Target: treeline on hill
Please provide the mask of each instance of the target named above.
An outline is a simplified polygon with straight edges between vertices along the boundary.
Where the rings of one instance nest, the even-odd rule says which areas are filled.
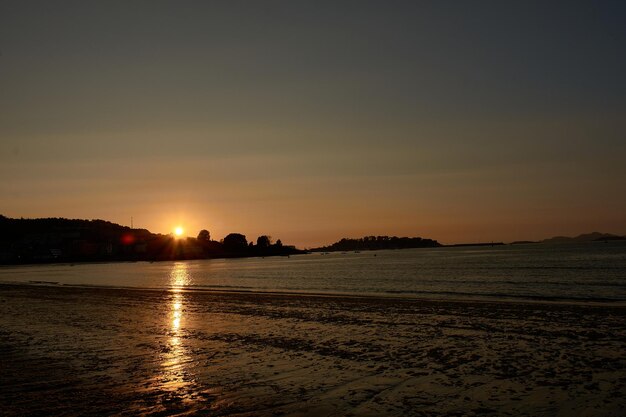
[[[269,236],[260,236],[255,243],[247,241],[244,235],[232,232],[221,241],[214,241],[207,230],[200,231],[197,238],[176,238],[171,235],[155,234],[145,229],[135,229],[102,220],[87,220],[56,218],[30,219],[12,219],[0,215],[0,264],[112,261],[152,261],[232,257],[289,255],[303,252],[292,246],[284,246],[279,239],[273,244]]]
[[[312,249],[312,251],[344,251],[367,250],[396,249],[418,248],[443,246],[435,240],[429,239],[425,239],[418,237],[412,237],[366,236],[366,237],[355,239],[344,238],[328,246]]]

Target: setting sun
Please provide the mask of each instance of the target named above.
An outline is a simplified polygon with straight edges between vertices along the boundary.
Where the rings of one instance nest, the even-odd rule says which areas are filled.
[[[174,231],[175,236],[180,237],[183,235],[184,231],[185,230],[181,227],[179,226],[175,228]]]

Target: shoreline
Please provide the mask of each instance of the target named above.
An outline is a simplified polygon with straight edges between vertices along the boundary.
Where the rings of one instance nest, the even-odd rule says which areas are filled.
[[[567,415],[614,416],[626,406],[622,393],[626,387],[626,308],[620,306],[547,303],[522,303],[400,299],[209,291],[147,290],[26,285],[0,285],[0,407],[7,416],[28,416],[57,414],[107,415],[148,414],[162,415],[271,416],[377,415],[396,416],[499,415],[540,416]]]
[[[0,281],[0,286],[24,286],[48,288],[61,288],[92,289],[132,291],[176,292],[230,294],[239,294],[298,297],[377,300],[393,301],[420,302],[488,303],[533,304],[549,304],[603,306],[626,307],[626,300],[602,298],[577,298],[567,297],[525,296],[469,294],[459,297],[440,295],[442,293],[432,293],[434,296],[414,296],[410,295],[400,296],[396,294],[380,293],[354,293],[275,290],[241,289],[229,289],[209,287],[144,287],[79,284],[66,284],[50,281]],[[456,293],[444,293],[448,294],[458,294]]]
[[[142,259],[138,258],[134,259],[113,259],[101,258],[92,260],[78,259],[73,261],[65,259],[61,260],[42,260],[35,262],[29,262],[23,263],[19,262],[5,263],[7,262],[0,263],[0,268],[7,267],[53,265],[79,265],[102,264],[145,263],[178,262],[185,261],[212,260],[243,259],[287,257],[294,256],[320,254],[318,255],[333,254],[360,253],[366,253],[384,251],[390,251],[447,249],[481,247],[511,247],[523,245],[552,246],[567,246],[572,247],[584,245],[607,244],[626,244],[626,238],[622,239],[617,239],[582,241],[553,242],[547,241],[519,242],[464,243],[452,244],[440,244],[436,246],[411,247],[403,248],[359,249],[353,249],[345,250],[337,249],[327,250],[319,248],[307,249],[300,249],[294,248],[295,252],[287,252],[280,254],[262,254],[248,255],[234,254],[217,256],[199,257],[193,257],[170,259]]]
[[[261,258],[287,257],[301,255],[308,255],[314,253],[306,250],[294,249],[298,252],[287,252],[283,254],[245,255],[240,255],[236,254],[220,256],[200,257],[165,259],[108,259],[104,258],[91,260],[79,259],[73,261],[65,259],[57,261],[55,260],[43,260],[36,262],[28,262],[0,263],[0,268],[5,267],[32,266],[57,265],[69,266],[80,265],[85,265],[137,263],[150,263],[173,262],[193,261],[204,260],[217,260],[238,259]]]

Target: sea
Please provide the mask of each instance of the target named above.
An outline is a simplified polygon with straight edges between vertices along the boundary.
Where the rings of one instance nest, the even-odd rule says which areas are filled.
[[[0,283],[16,283],[36,285],[87,286],[166,289],[306,293],[385,297],[436,298],[453,298],[565,300],[626,302],[626,241],[572,244],[525,244],[494,246],[478,246],[347,252],[314,253],[281,257],[199,260],[164,262],[138,262],[12,266],[0,267]]]

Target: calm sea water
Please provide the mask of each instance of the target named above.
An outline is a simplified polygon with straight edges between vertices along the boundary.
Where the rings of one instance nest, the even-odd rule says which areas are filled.
[[[25,266],[0,268],[0,282],[44,282],[62,285],[89,285],[114,287],[216,289],[226,290],[303,292],[415,297],[489,297],[604,300],[626,301],[626,242],[621,242],[566,245],[519,245],[488,247],[465,247],[346,253],[314,254],[285,257],[145,263],[125,263]]]

